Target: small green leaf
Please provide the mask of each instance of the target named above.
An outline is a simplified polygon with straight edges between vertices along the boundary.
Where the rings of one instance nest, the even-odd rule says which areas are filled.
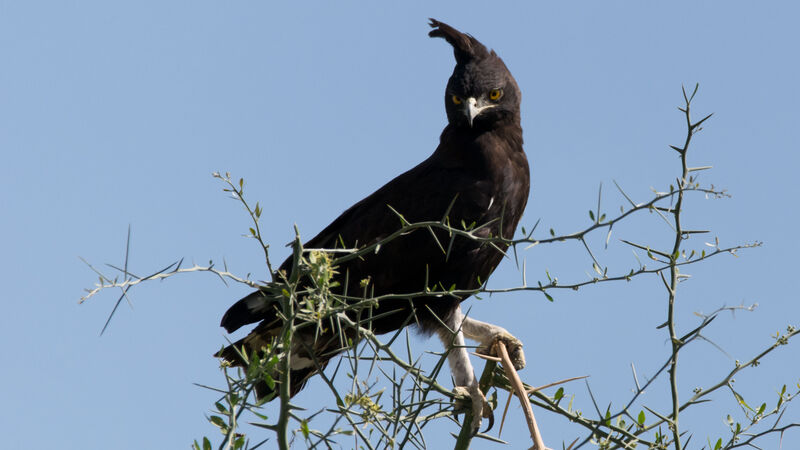
[[[553,228],[550,228],[549,233],[550,231],[551,236],[555,237],[553,236],[555,236],[555,232]]]
[[[646,418],[644,411],[642,409],[639,414],[637,419],[638,423],[640,426],[644,426],[644,425]]]
[[[733,392],[734,395],[737,400],[741,405],[745,406],[748,410],[753,411],[755,410],[747,404],[744,399],[741,395],[735,392]]]
[[[492,393],[487,400],[492,410],[496,410],[498,405],[498,403],[497,399],[498,395],[497,390],[493,390]]]
[[[779,409],[783,403],[786,390],[786,385],[783,385],[776,408]]]
[[[253,227],[249,228],[249,230],[252,236],[256,236],[256,231]]]
[[[759,408],[757,412],[757,415],[762,415],[765,410],[767,405],[765,404],[767,403],[762,403],[762,404]]]
[[[273,377],[268,374],[264,374],[264,380],[270,390],[274,390],[275,388],[275,382],[273,378]]]
[[[720,450],[722,446],[722,438],[719,438],[714,447],[714,450]]]
[[[592,210],[589,210],[588,213],[591,220],[593,221],[595,220],[595,216]]]
[[[557,401],[559,401],[564,395],[564,391],[563,387],[560,387],[556,392],[554,396],[554,400]]]
[[[309,437],[309,429],[307,421],[305,419],[301,421],[300,428],[303,435],[307,440]]]
[[[225,422],[221,417],[217,416],[211,416],[209,419],[210,422],[216,426],[222,429],[226,429],[227,427],[226,423]]]
[[[235,439],[234,444],[234,450],[236,450],[244,448],[245,442],[245,437],[241,434],[239,437]]]
[[[212,448],[212,446],[210,440],[206,437],[204,437],[203,440],[203,450],[211,450]]]
[[[542,291],[545,296],[550,302],[554,302],[554,300],[552,296],[545,291]]]

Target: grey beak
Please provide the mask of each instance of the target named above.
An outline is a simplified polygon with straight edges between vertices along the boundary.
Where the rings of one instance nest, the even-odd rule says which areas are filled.
[[[482,101],[480,102],[473,97],[470,97],[466,99],[464,112],[467,117],[470,127],[472,127],[474,119],[483,111],[487,109],[491,108],[495,106],[494,104],[486,104]]]

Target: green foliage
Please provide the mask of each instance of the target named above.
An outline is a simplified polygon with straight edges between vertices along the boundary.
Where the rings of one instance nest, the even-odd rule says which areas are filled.
[[[683,229],[681,220],[682,204],[695,194],[716,198],[727,197],[726,191],[700,184],[696,172],[708,170],[709,166],[690,167],[688,160],[690,142],[710,115],[694,123],[689,112],[697,87],[690,94],[684,90],[684,105],[680,108],[688,129],[683,146],[669,146],[679,154],[680,172],[664,192],[655,191],[648,201],[636,203],[615,181],[616,188],[627,203],[616,216],[608,217],[601,210],[602,186],[598,191],[597,206],[588,212],[592,225],[573,233],[557,235],[553,227],[541,240],[533,237],[534,230],[522,229],[523,238],[515,239],[481,236],[483,225],[473,223],[452,227],[446,214],[440,221],[410,223],[398,212],[399,231],[368,247],[335,250],[303,249],[299,232],[293,244],[295,263],[290,273],[274,272],[259,225],[264,212],[258,202],[252,208],[244,198],[244,180],[232,181],[229,174],[213,174],[225,183],[224,190],[241,202],[252,220],[247,236],[260,242],[272,281],[262,285],[210,265],[182,268],[180,262],[145,278],[132,277],[125,266],[122,281],[98,272],[99,283],[83,300],[105,289],[120,289],[124,297],[130,288],[142,282],[189,272],[211,272],[222,279],[264,290],[266,300],[274,303],[282,315],[283,326],[272,342],[246,357],[247,367],[231,369],[227,363],[221,363],[224,386],[212,389],[220,394],[206,419],[222,436],[218,449],[255,449],[266,441],[251,445],[241,422],[252,423],[275,447],[288,448],[291,439],[302,439],[306,446],[349,446],[354,438],[366,448],[425,448],[424,432],[429,423],[451,420],[460,431],[456,447],[465,449],[473,438],[467,431],[472,418],[454,408],[457,395],[438,382],[448,352],[416,355],[405,330],[380,338],[371,332],[368,320],[352,319],[380,312],[374,308],[382,298],[370,296],[370,279],[349,281],[364,293],[359,297],[335,295],[337,267],[344,262],[380,250],[385,244],[415,229],[445,230],[452,240],[438,244],[446,254],[454,238],[477,239],[489,245],[508,245],[515,253],[547,244],[575,243],[585,248],[594,272],[586,278],[564,283],[547,271],[546,280],[528,284],[524,263],[522,267],[523,286],[500,289],[459,290],[456,286],[433,286],[404,297],[427,295],[458,296],[539,290],[549,302],[555,301],[552,293],[559,289],[577,290],[587,285],[627,281],[649,273],[660,277],[664,287],[667,314],[661,327],[670,344],[661,365],[650,369],[648,381],[640,385],[634,366],[634,395],[600,408],[590,387],[587,395],[566,392],[564,385],[535,391],[530,385],[528,398],[538,413],[552,413],[584,430],[585,436],[569,446],[591,443],[599,448],[682,449],[693,434],[708,444],[704,448],[716,450],[756,445],[765,436],[784,433],[800,424],[780,422],[788,405],[800,392],[782,387],[772,399],[747,399],[734,388],[734,375],[756,366],[772,352],[789,344],[799,331],[792,325],[772,336],[773,340],[763,351],[718,373],[717,382],[702,386],[677,381],[677,369],[683,349],[706,338],[700,333],[724,311],[753,310],[754,306],[722,307],[710,314],[699,314],[700,322],[692,331],[679,333],[675,324],[680,281],[687,278],[686,269],[716,257],[761,245],[756,243],[724,247],[717,238],[700,248],[691,238],[709,231]],[[338,330],[345,349],[332,376],[321,373],[318,378],[331,390],[324,409],[310,413],[290,403],[286,380],[296,330],[307,327]],[[619,240],[633,249],[638,265],[612,269],[598,261],[585,239],[594,232],[604,232],[607,246],[614,225],[644,211],[660,217],[669,227],[670,248]],[[723,413],[730,435],[701,437],[704,430],[690,430],[680,419],[685,410],[712,400],[712,394],[727,390],[740,409]],[[499,391],[510,391],[511,385],[493,361],[486,363],[480,385],[496,407]],[[263,414],[263,402],[254,401],[254,385],[262,381],[277,391],[275,401],[279,406],[276,417]],[[669,405],[658,410],[645,404],[642,392],[655,389],[654,380],[667,378]],[[193,450],[212,449],[212,439],[205,437],[192,443]],[[404,336],[406,345],[402,356],[395,351]],[[479,438],[499,441],[496,437],[478,434]],[[645,255],[650,268],[638,258]],[[324,416],[331,418],[326,422],[314,419]]]

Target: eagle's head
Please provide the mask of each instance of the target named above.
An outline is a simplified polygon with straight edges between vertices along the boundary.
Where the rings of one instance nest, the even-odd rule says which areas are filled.
[[[501,59],[472,36],[462,33],[446,24],[431,18],[430,26],[434,28],[428,35],[432,37],[442,37],[453,46],[456,61],[456,65],[447,85],[445,96],[445,104],[449,123],[454,126],[472,128],[492,128],[510,121],[519,123],[519,113],[521,93],[515,80]]]

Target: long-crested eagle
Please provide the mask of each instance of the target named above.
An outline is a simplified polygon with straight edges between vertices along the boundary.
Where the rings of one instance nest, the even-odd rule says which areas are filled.
[[[520,118],[520,89],[501,58],[470,35],[462,33],[447,24],[431,19],[430,37],[443,37],[454,49],[456,66],[446,86],[444,98],[448,121],[435,152],[417,166],[400,175],[344,212],[316,236],[304,244],[305,248],[330,249],[346,246],[369,246],[398,231],[402,225],[398,212],[409,223],[441,220],[446,213],[450,224],[486,224],[475,232],[476,236],[512,238],[527,203],[530,185],[529,165],[524,151]],[[507,245],[502,242],[490,243],[461,236],[451,239],[446,230],[415,229],[383,245],[380,250],[344,262],[338,267],[333,294],[344,295],[359,291],[358,280],[369,280],[370,296],[400,294],[381,301],[374,311],[375,319],[368,325],[378,334],[394,331],[404,326],[416,324],[423,332],[436,333],[450,350],[448,359],[457,389],[470,395],[475,418],[492,414],[480,390],[465,345],[464,337],[480,342],[482,352],[490,352],[497,339],[506,342],[518,370],[525,366],[521,343],[503,328],[466,317],[459,304],[468,296],[431,295],[402,298],[402,294],[419,293],[432,286],[472,290],[480,288],[503,258]],[[217,354],[234,365],[245,365],[244,355],[249,355],[272,343],[283,322],[272,298],[263,290],[258,290],[238,301],[224,315],[220,324],[230,333],[245,325],[260,322],[248,335]],[[341,350],[341,341],[330,328],[316,329],[295,337],[299,344],[292,348],[290,391],[293,396],[304,386],[305,382]],[[257,395],[262,398],[274,392],[264,381],[256,385]],[[287,273],[293,269],[291,256],[278,269]],[[350,280],[350,292],[344,293],[345,279]],[[450,247],[443,252],[442,242]]]

